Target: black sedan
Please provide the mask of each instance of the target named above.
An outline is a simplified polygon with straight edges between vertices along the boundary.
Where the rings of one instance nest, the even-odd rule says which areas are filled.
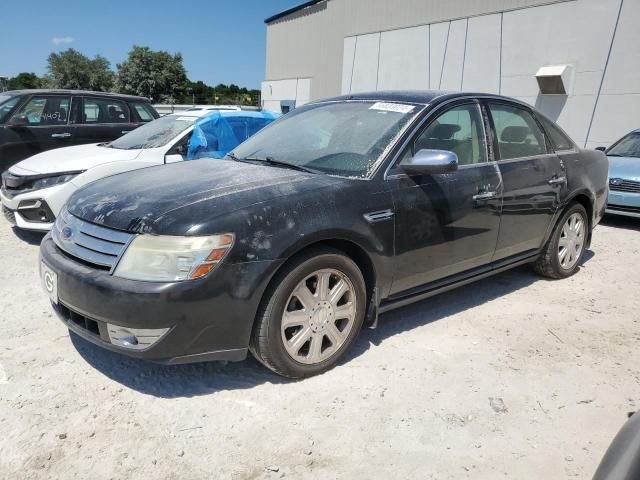
[[[527,262],[543,275],[560,279],[575,274],[605,208],[607,196],[607,160],[603,152],[580,150],[558,126],[526,104],[495,95],[429,92],[378,92],[340,97],[309,104],[293,111],[242,144],[223,160],[191,162],[151,168],[99,180],[74,194],[41,246],[41,275],[54,307],[69,329],[99,346],[136,357],[169,363],[244,359],[248,351],[271,370],[295,379],[329,370],[353,344],[363,324],[375,326],[378,314]]]

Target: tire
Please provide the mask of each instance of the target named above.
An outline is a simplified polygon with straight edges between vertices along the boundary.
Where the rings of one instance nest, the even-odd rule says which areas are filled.
[[[277,273],[268,287],[257,315],[250,344],[250,350],[256,359],[277,374],[294,379],[301,379],[322,373],[334,367],[355,341],[365,318],[366,298],[366,288],[363,276],[355,262],[338,250],[325,248],[306,251],[294,258]]]
[[[586,210],[580,203],[572,203],[567,208],[555,226],[552,235],[534,264],[534,270],[539,274],[548,278],[557,279],[566,278],[576,273],[580,266],[587,244],[589,222]],[[567,226],[570,219],[580,219],[582,227],[581,230],[581,237],[574,237],[567,236]],[[562,257],[561,242],[568,246],[563,247],[565,251]],[[572,261],[566,261],[573,252],[575,256]],[[578,238],[581,242],[579,252],[577,251],[577,246]],[[576,235],[573,231],[569,235]],[[576,244],[572,241],[575,238]]]

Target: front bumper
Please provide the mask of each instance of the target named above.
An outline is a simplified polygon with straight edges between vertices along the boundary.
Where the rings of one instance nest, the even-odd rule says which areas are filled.
[[[51,208],[47,200],[48,194],[52,194],[53,199],[61,189],[56,187],[49,189],[24,193],[12,196],[7,194],[4,189],[0,189],[0,201],[2,204],[4,216],[12,225],[25,230],[44,231],[49,231],[53,225],[57,211],[55,208]],[[42,221],[38,220],[38,210],[44,210],[51,221]],[[38,202],[39,206],[24,208],[19,205],[34,204]]]
[[[610,189],[606,213],[631,217],[640,218],[640,193],[624,192],[616,191]]]
[[[262,295],[275,262],[255,262],[239,264],[222,264],[210,275],[198,280],[165,283],[133,281],[112,276],[108,272],[83,265],[60,250],[48,234],[43,240],[40,249],[40,259],[57,274],[57,290],[59,302],[54,307],[59,317],[68,328],[87,340],[103,348],[130,356],[169,364],[217,360],[241,360],[246,357],[253,321]],[[108,330],[109,325],[129,329],[168,329],[157,341],[147,348],[127,348],[110,343]]]

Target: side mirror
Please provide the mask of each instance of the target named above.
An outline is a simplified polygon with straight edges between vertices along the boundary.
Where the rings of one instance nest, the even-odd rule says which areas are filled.
[[[600,147],[596,147],[595,150],[604,152],[606,151],[606,147],[602,146],[598,146]]]
[[[406,159],[401,162],[400,166],[407,174],[412,175],[443,174],[456,171],[458,167],[458,157],[454,152],[442,150],[422,149],[417,152],[412,158]]]
[[[29,123],[26,117],[21,115],[22,116],[15,115],[17,116],[13,116],[8,122],[7,125],[14,128],[25,127],[29,125]]]

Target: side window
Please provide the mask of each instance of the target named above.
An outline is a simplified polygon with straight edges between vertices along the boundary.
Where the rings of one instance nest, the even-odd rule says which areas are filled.
[[[121,123],[129,123],[129,112],[125,103],[120,101],[85,97],[83,111],[83,123],[88,124]]]
[[[537,119],[539,120],[550,139],[552,143],[556,150],[570,150],[574,148],[573,142],[551,121],[542,115],[537,115]]]
[[[130,105],[132,105],[135,110],[140,121],[144,122],[148,122],[154,120],[154,116],[151,110],[147,104],[139,103],[134,103]]]
[[[15,115],[26,119],[29,125],[34,126],[65,125],[68,121],[70,102],[70,97],[60,96],[33,96]]]
[[[490,103],[489,107],[495,128],[498,142],[499,155],[502,160],[539,155],[548,153],[547,146],[544,135],[530,113],[523,109],[509,105],[504,104]]]
[[[453,108],[443,113],[430,123],[414,142],[412,154],[423,149],[447,150],[456,153],[460,165],[465,165],[483,163],[487,161],[483,123],[479,107],[475,104],[465,104]]]

